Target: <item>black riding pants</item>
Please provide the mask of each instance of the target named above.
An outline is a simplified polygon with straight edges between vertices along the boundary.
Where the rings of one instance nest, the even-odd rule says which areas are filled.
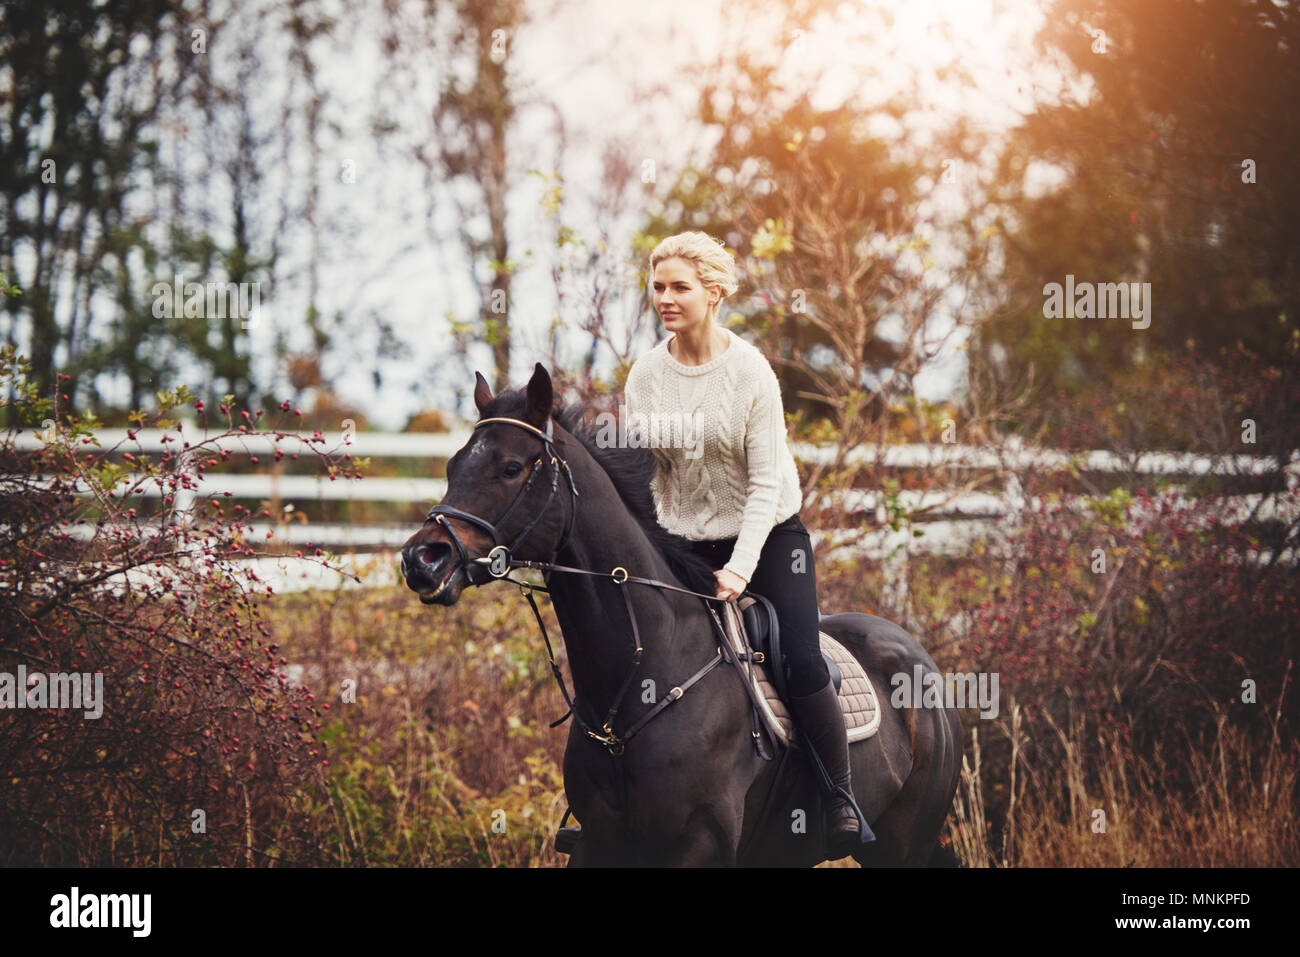
[[[789,666],[789,691],[792,696],[801,697],[817,691],[829,681],[829,673],[820,652],[816,578],[813,551],[809,534],[797,513],[773,527],[761,551],[759,560],[747,589],[770,600],[777,612],[783,649]],[[692,542],[693,550],[707,560],[716,571],[730,559],[736,538]]]

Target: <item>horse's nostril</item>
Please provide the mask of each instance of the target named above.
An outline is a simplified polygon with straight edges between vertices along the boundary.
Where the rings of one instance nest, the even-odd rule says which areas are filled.
[[[421,565],[432,565],[441,561],[450,549],[445,543],[437,542],[422,545],[414,550],[414,560]]]

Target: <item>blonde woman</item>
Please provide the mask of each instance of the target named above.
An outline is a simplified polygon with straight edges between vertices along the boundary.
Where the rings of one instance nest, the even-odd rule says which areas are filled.
[[[652,302],[670,336],[635,362],[625,385],[628,418],[655,418],[646,436],[658,462],[652,488],[659,524],[687,539],[714,566],[718,599],[732,600],[748,589],[769,599],[776,608],[789,667],[790,706],[799,731],[821,759],[836,786],[851,794],[847,738],[839,704],[819,647],[816,579],[810,538],[798,515],[802,500],[799,477],[788,444],[778,379],[760,350],[717,323],[720,302],[738,289],[732,256],[704,232],[691,231],[665,238],[650,255]],[[827,825],[831,859],[847,855],[861,838],[857,814],[845,799],[832,793]]]

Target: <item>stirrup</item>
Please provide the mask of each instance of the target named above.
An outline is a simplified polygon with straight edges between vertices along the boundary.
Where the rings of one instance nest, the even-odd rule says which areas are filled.
[[[571,808],[566,807],[566,811],[562,819],[554,841],[555,850],[560,854],[571,855],[575,851],[583,833],[580,828],[564,826],[571,814]]]
[[[857,826],[854,830],[837,829],[833,832],[828,829],[827,836],[828,845],[840,842],[845,844],[864,845],[874,843],[877,839],[859,806],[851,794],[840,788],[834,788],[829,796],[831,800],[837,797],[843,801],[842,806],[835,808],[828,807],[825,812],[826,817],[844,817],[843,810],[848,810],[855,819]],[[852,852],[845,850],[846,855]]]
[[[581,839],[582,833],[581,828],[563,827],[557,831],[554,843],[555,850],[561,854],[572,855]]]
[[[826,829],[826,845],[828,853],[835,852],[835,856],[827,859],[835,860],[852,854],[855,849],[874,843],[877,838],[851,792],[834,784],[816,752],[809,748],[824,789],[823,819]],[[848,830],[830,827],[833,818],[837,821],[845,817],[845,810],[850,812],[858,825],[854,830]],[[838,807],[834,804],[838,800]]]
[[[865,820],[856,804],[841,801],[839,804],[826,808],[824,815],[826,830],[826,848],[828,860],[837,860],[851,855],[864,845],[874,842],[876,838],[868,825],[864,828]],[[852,828],[845,826],[851,822]],[[840,796],[836,793],[832,798]]]

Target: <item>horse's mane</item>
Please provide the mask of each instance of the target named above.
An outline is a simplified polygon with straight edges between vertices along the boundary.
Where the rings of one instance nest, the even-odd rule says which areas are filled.
[[[711,595],[715,593],[717,586],[711,566],[691,550],[688,540],[664,529],[658,522],[650,485],[656,466],[653,452],[647,448],[601,447],[596,440],[598,429],[587,417],[590,407],[584,403],[563,404],[557,400],[552,410],[555,421],[578,440],[607,474],[623,502],[636,519],[651,542],[658,550],[685,587]],[[482,418],[497,416],[522,418],[526,401],[524,387],[501,392],[482,409]]]

